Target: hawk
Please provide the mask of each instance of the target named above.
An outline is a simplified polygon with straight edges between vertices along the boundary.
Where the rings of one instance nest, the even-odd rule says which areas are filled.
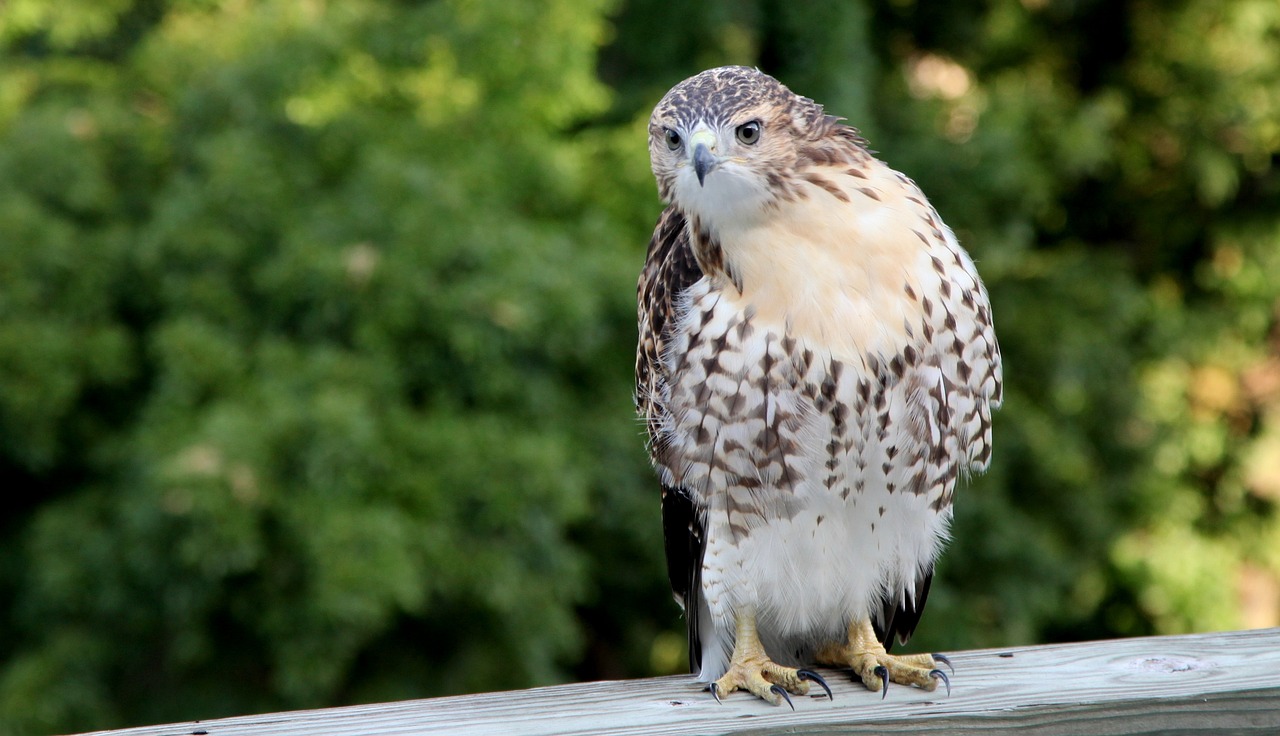
[[[657,105],[648,124],[651,165],[664,204],[638,284],[637,408],[647,425],[648,449],[662,488],[662,517],[670,582],[687,619],[691,667],[717,698],[744,689],[776,705],[824,681],[806,663],[849,667],[868,688],[886,692],[890,681],[933,690],[945,677],[941,655],[888,655],[892,640],[907,641],[919,621],[938,555],[947,537],[956,485],[962,475],[987,468],[991,452],[991,416],[1002,400],[1002,370],[988,296],[971,259],[913,181],[875,158],[858,131],[764,73],[745,67],[723,67],[699,73],[672,88]]]

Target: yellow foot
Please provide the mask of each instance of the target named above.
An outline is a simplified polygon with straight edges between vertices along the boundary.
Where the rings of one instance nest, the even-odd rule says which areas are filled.
[[[832,696],[830,688],[820,676],[810,670],[787,667],[776,664],[762,655],[757,659],[734,661],[725,675],[711,684],[709,688],[718,701],[724,696],[737,690],[745,690],[774,705],[780,705],[784,700],[795,710],[789,694],[806,695],[809,690],[809,682],[816,682],[826,693],[829,700]]]
[[[737,690],[745,690],[774,705],[780,705],[784,700],[794,709],[789,693],[803,695],[808,694],[810,682],[816,682],[826,693],[829,700],[832,696],[831,690],[822,677],[809,670],[786,667],[773,662],[766,654],[757,634],[754,615],[748,612],[739,614],[736,624],[736,633],[733,653],[728,671],[720,678],[710,684],[709,689],[717,700]]]
[[[817,655],[818,663],[850,667],[868,689],[881,692],[885,697],[890,682],[916,686],[928,691],[935,690],[939,681],[945,685],[949,695],[950,687],[948,676],[937,667],[939,663],[950,666],[949,660],[940,655],[921,654],[913,655],[889,655],[876,636],[869,620],[851,623],[849,630],[849,642],[845,644],[829,644],[820,649]]]

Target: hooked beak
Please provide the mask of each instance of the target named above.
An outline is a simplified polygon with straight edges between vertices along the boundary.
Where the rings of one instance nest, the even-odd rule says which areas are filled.
[[[694,169],[700,185],[703,185],[706,174],[712,170],[718,163],[717,159],[704,144],[697,144],[694,149],[693,164],[694,162]]]
[[[690,138],[693,154],[692,161],[700,186],[704,184],[705,177],[720,164],[720,160],[713,152],[716,142],[715,134],[700,125]]]

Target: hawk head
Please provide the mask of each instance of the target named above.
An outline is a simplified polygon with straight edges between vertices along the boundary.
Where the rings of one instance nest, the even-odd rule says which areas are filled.
[[[813,145],[839,127],[837,118],[825,115],[820,105],[796,94],[772,77],[749,67],[731,66],[704,71],[674,86],[656,106],[649,123],[649,146],[652,168],[663,200],[717,230],[728,223],[747,224],[762,216],[771,206],[793,189],[791,182],[801,167],[812,160]]]

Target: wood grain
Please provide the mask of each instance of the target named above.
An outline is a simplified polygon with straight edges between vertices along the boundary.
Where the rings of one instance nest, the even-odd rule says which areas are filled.
[[[526,690],[231,718],[101,732],[97,736],[181,736],[203,732],[211,736],[394,734],[446,733],[458,736],[473,734],[710,734],[963,733],[1072,734],[1239,733],[1280,734],[1280,628],[1255,631],[1159,637],[964,652],[949,655],[955,667],[950,696],[893,686],[885,700],[854,683],[847,673],[821,669],[834,690],[834,701],[821,697],[795,697],[795,710],[772,706],[744,694],[734,694],[720,705],[688,676],[564,685]]]

